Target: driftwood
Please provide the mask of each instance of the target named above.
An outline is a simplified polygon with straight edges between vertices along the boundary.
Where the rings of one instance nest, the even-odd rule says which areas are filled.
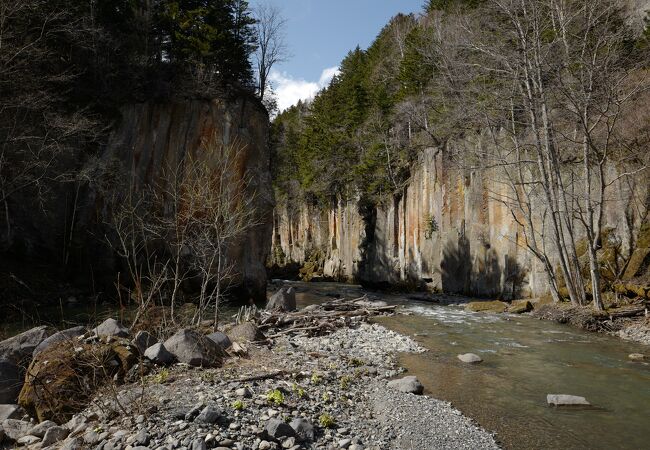
[[[299,311],[285,313],[281,312],[263,312],[259,322],[259,328],[266,330],[272,329],[275,333],[268,335],[268,340],[293,333],[301,333],[309,335],[320,335],[349,324],[355,321],[364,321],[373,316],[393,314],[397,306],[389,306],[382,302],[374,304],[365,297],[351,300],[345,299],[336,299],[316,305],[312,305]]]
[[[239,383],[243,383],[247,382],[264,380],[274,378],[287,375],[287,372],[283,370],[273,372],[259,375],[244,377],[232,381]]]
[[[623,308],[612,310],[607,311],[607,313],[611,319],[637,316],[645,314],[646,310],[646,306],[642,305],[638,306],[629,308]]]

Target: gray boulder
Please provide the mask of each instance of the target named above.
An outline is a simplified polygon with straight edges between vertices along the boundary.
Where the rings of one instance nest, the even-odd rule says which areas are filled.
[[[67,428],[60,426],[49,427],[45,434],[42,441],[43,448],[61,441],[67,438],[69,431]]]
[[[125,338],[129,336],[130,331],[118,321],[112,318],[107,319],[94,329],[92,330],[94,334],[100,337],[110,336],[113,337],[121,337]]]
[[[33,425],[29,422],[15,419],[5,419],[2,423],[2,427],[4,431],[6,436],[13,441],[16,441],[22,437],[27,435]]]
[[[149,333],[145,331],[139,331],[136,335],[132,342],[133,345],[137,348],[141,355],[144,355],[145,351],[152,346],[157,343],[157,339],[155,338]]]
[[[38,424],[29,430],[28,434],[41,438],[44,437],[48,429],[58,425],[56,423],[50,420],[46,420]]]
[[[0,404],[12,404],[16,402],[24,381],[21,371],[17,364],[7,359],[0,359]]]
[[[19,419],[23,417],[26,413],[24,409],[18,405],[12,404],[0,404],[0,422],[6,419]]]
[[[176,359],[174,355],[167,350],[163,343],[156,343],[145,350],[144,355],[146,358],[150,360],[154,363],[160,365],[165,365],[172,364]]]
[[[479,363],[483,361],[478,355],[471,353],[465,353],[467,354],[462,354],[457,356],[459,360],[465,363],[474,364]]]
[[[414,394],[419,395],[423,394],[424,387],[415,376],[407,376],[400,379],[393,380],[388,383],[388,387],[395,389],[401,392]]]
[[[213,424],[217,422],[217,420],[221,417],[222,413],[220,409],[212,406],[206,406],[199,414],[196,418],[195,421],[209,424]]]
[[[225,333],[217,331],[206,336],[210,339],[219,345],[224,350],[228,348],[232,345],[232,343],[230,339]]]
[[[266,310],[271,311],[283,311],[287,312],[296,310],[296,304],[295,291],[293,287],[283,287],[278,291],[274,294],[271,297],[267,303]]]
[[[34,351],[37,346],[50,335],[50,331],[48,327],[44,326],[40,326],[29,330],[13,337],[0,342],[0,359],[6,359],[18,364],[22,363],[26,366],[29,362]]]
[[[75,338],[84,334],[86,330],[84,326],[75,327],[57,332],[43,340],[38,346],[34,349],[33,354],[34,357],[54,344],[65,341],[70,341]]]
[[[181,329],[164,343],[164,347],[177,358],[179,362],[188,364],[192,366],[212,367],[221,365],[221,360],[224,355],[223,351],[215,342],[196,332],[188,329]]]
[[[81,438],[75,437],[71,437],[73,438],[66,439],[60,449],[61,450],[79,450],[83,448],[83,441]]]
[[[41,441],[41,439],[35,436],[31,435],[27,435],[20,438],[16,441],[18,445],[24,446],[28,446],[33,445]]]
[[[547,403],[552,406],[590,406],[590,404],[585,397],[577,396],[562,394],[547,394]]]
[[[258,341],[263,340],[266,338],[262,332],[257,328],[257,326],[250,322],[244,322],[240,324],[235,326],[228,331],[228,336],[231,341],[242,342]]]
[[[303,418],[297,418],[291,421],[290,426],[294,431],[297,438],[301,441],[314,441],[314,428],[312,424],[307,420]]]
[[[288,437],[293,437],[295,433],[294,429],[290,425],[279,419],[273,418],[268,421],[265,428],[265,431],[268,437],[277,440]]]

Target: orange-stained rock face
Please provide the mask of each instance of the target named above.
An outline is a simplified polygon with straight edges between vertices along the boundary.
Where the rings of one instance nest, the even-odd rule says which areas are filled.
[[[536,297],[549,293],[547,279],[540,262],[527,251],[525,234],[508,206],[498,199],[508,197],[508,188],[493,171],[461,169],[444,159],[441,150],[430,148],[424,151],[419,165],[414,169],[410,181],[400,197],[376,208],[370,217],[361,217],[356,202],[340,203],[333,210],[322,212],[305,204],[291,215],[280,205],[275,212],[274,246],[281,248],[288,262],[302,263],[315,249],[322,254],[323,275],[346,281],[352,280],[381,285],[405,284],[471,295],[505,298]],[[605,227],[614,227],[624,243],[633,231],[625,217],[628,200],[634,196],[641,197],[647,190],[647,184],[639,183],[635,189],[622,185],[615,190],[616,201],[608,202],[605,213]],[[635,227],[641,223],[636,217]]]
[[[269,164],[268,132],[269,120],[266,111],[256,102],[240,98],[236,100],[191,100],[157,104],[153,102],[133,105],[123,108],[121,123],[111,135],[106,157],[118,159],[127,169],[132,182],[139,185],[165,186],[170,168],[176,168],[186,157],[203,160],[210,164],[216,157],[206,152],[205,141],[215,139],[217,143],[225,146],[236,145],[240,148],[234,170],[240,179],[245,173],[249,180],[247,195],[254,196],[261,223],[229,249],[228,260],[235,265],[233,269],[243,289],[242,294],[259,299],[265,297],[266,273],[264,265],[270,248],[273,200]]]

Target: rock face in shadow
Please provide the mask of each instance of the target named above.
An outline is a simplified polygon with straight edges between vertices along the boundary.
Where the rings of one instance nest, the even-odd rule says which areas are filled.
[[[116,272],[124,272],[116,253],[107,245],[105,236],[109,236],[110,206],[117,190],[133,185],[137,189],[147,186],[162,186],[169,181],[167,174],[190,157],[211,164],[211,156],[203,150],[202,142],[208,137],[225,146],[236,144],[242,148],[236,163],[237,173],[248,178],[250,191],[243,194],[254,196],[260,224],[249,231],[228,250],[227,258],[236,277],[233,281],[233,288],[241,287],[241,296],[262,301],[265,296],[266,271],[264,265],[271,245],[273,195],[271,186],[268,113],[257,100],[235,93],[222,99],[205,100],[196,99],[157,101],[123,106],[118,117],[99,150],[89,157],[82,148],[74,149],[72,158],[59,163],[72,174],[80,174],[76,182],[60,183],[48,195],[42,208],[19,196],[10,206],[12,225],[11,239],[4,235],[4,226],[0,231],[0,251],[10,251],[13,256],[30,265],[38,263],[83,287],[105,287],[104,292],[113,290]]]

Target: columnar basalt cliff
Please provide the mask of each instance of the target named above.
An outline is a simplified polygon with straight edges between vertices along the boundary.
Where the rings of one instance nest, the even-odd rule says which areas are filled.
[[[428,147],[423,153],[420,160],[403,192],[391,202],[368,208],[361,206],[358,201],[341,202],[327,212],[304,204],[293,212],[280,205],[275,211],[273,241],[275,259],[284,258],[284,262],[303,264],[311,258],[325,277],[383,287],[403,285],[487,297],[513,298],[542,296],[549,292],[548,281],[541,264],[525,247],[523,232],[507,205],[495,199],[507,193],[507,186],[499,180],[496,171],[463,169],[444,158],[447,152]],[[642,180],[625,180],[612,190],[605,212],[605,227],[611,231],[609,238],[621,242],[621,251],[630,254],[630,241],[638,235],[650,187]]]

